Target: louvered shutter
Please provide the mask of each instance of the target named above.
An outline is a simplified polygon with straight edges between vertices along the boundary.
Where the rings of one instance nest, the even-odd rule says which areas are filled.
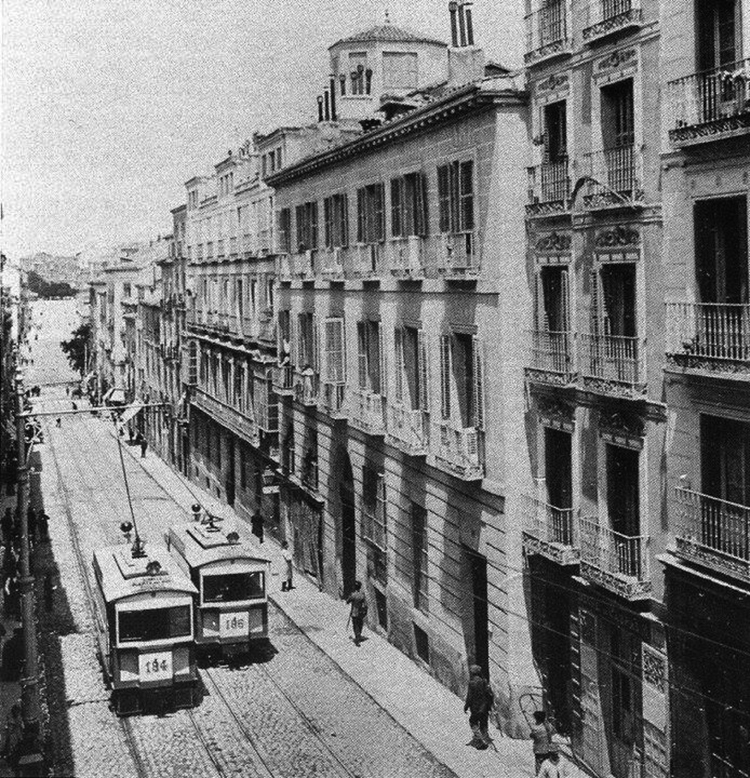
[[[424,412],[429,412],[429,358],[427,344],[424,332],[421,328],[417,333],[418,341],[418,351],[419,371],[418,375],[419,387],[419,407]]]
[[[460,186],[460,166],[458,162],[452,162],[449,167],[450,214],[450,232],[457,232],[461,227],[461,209]]]
[[[346,248],[349,244],[349,218],[348,195],[346,194],[341,195],[342,211],[342,227],[341,246]]]
[[[397,328],[394,330],[395,380],[395,399],[399,402],[403,402],[403,388],[404,356],[403,352],[404,344],[404,332],[402,328]]]
[[[378,183],[375,188],[376,193],[375,204],[375,209],[376,241],[381,242],[385,240],[385,183]]]
[[[417,188],[417,204],[418,222],[416,234],[423,237],[428,235],[429,231],[428,189],[427,188],[427,176],[425,172],[418,175]]]
[[[390,185],[391,207],[391,235],[395,237],[399,237],[403,234],[403,230],[401,208],[401,179],[391,179]]]
[[[316,373],[319,373],[320,369],[319,325],[319,321],[316,314],[311,314],[311,346],[312,350],[311,361],[311,366]]]
[[[439,230],[442,234],[450,232],[450,199],[449,166],[446,165],[438,167],[437,171],[439,214]]]
[[[315,201],[308,204],[309,206],[309,242],[307,248],[314,249],[318,249],[318,203]]]
[[[333,198],[330,197],[323,199],[324,236],[324,246],[329,249],[333,247],[334,243],[333,218],[334,207],[333,206]]]
[[[367,389],[367,349],[368,345],[367,338],[367,328],[365,322],[358,322],[357,326],[358,340],[358,383],[360,389]]]
[[[561,278],[561,293],[562,323],[562,330],[568,333],[571,329],[570,292],[569,287],[569,271],[567,267],[562,269]]]
[[[300,330],[298,316],[293,315],[290,311],[289,317],[290,325],[290,362],[296,367],[302,367],[300,355],[301,351],[301,345]]]
[[[602,334],[602,295],[600,274],[598,270],[590,270],[590,277],[591,309],[591,322],[592,334],[596,336]]]
[[[366,190],[363,188],[357,190],[357,243],[364,243],[366,239]]]
[[[472,341],[472,349],[473,363],[472,367],[474,388],[474,411],[473,426],[479,429],[483,429],[484,425],[484,387],[483,364],[481,342],[477,336],[473,336]]]
[[[452,381],[451,370],[451,334],[441,335],[441,390],[442,418],[448,421],[451,417],[451,387]]]
[[[540,133],[542,140],[542,163],[545,164],[549,163],[550,159],[550,140],[547,125],[545,108],[543,105],[540,109],[539,121]]]
[[[387,551],[386,538],[386,502],[385,479],[384,473],[379,473],[377,477],[376,508],[376,525],[373,539],[376,545],[383,551]]]
[[[322,331],[320,361],[320,377],[321,381],[326,382],[331,380],[330,376],[331,368],[331,348],[332,344],[331,329],[332,319],[325,319],[322,323]]]

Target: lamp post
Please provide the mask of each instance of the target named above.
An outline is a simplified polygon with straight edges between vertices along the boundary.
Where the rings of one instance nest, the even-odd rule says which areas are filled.
[[[17,465],[17,508],[19,512],[21,532],[20,538],[21,558],[20,592],[24,646],[24,671],[21,680],[21,701],[24,736],[24,754],[21,758],[20,767],[21,775],[41,775],[42,757],[39,744],[40,726],[40,711],[38,677],[38,660],[34,592],[34,578],[31,573],[29,540],[28,533],[29,481],[25,434],[23,373],[18,367],[15,374],[16,404]]]

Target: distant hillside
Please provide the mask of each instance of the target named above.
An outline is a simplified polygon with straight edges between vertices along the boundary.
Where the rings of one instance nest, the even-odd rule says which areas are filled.
[[[34,273],[40,279],[49,284],[65,284],[75,287],[85,282],[85,275],[79,266],[78,258],[74,256],[66,256],[52,255],[45,252],[40,252],[20,259],[21,267],[30,274]]]
[[[26,284],[28,290],[43,298],[75,297],[77,289],[66,282],[58,281],[47,281],[34,271],[30,270],[27,275]]]

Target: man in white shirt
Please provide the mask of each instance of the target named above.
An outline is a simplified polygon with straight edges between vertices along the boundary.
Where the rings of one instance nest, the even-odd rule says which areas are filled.
[[[559,748],[557,744],[553,743],[550,747],[551,749],[547,757],[542,764],[538,774],[536,778],[569,778],[569,774],[566,763],[561,760],[559,752]]]

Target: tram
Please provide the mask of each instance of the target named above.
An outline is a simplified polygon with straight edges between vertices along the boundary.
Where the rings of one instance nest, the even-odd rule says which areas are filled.
[[[257,541],[245,524],[233,519],[206,516],[201,520],[174,524],[164,536],[168,547],[199,592],[195,618],[195,643],[202,652],[208,654],[220,653],[226,657],[246,652],[253,646],[261,645],[268,639],[268,610],[267,585],[270,575],[270,560],[260,552]]]
[[[165,549],[150,549],[147,554],[137,542],[132,549],[129,543],[100,549],[94,553],[93,561],[99,604],[106,617],[106,627],[99,641],[106,674],[113,689],[113,704],[117,715],[128,715],[150,710],[162,712],[166,709],[192,707],[197,701],[197,672],[193,631],[194,605],[198,592]]]

